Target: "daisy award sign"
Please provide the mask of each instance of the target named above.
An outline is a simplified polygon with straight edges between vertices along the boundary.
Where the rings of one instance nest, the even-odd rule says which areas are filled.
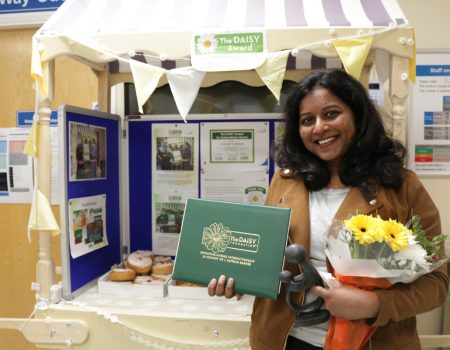
[[[212,278],[218,278],[222,275],[235,278],[235,292],[276,299],[280,286],[279,274],[282,270],[290,217],[290,209],[268,206],[188,198],[186,203],[172,280],[190,282],[206,286]]]
[[[237,32],[215,33],[197,33],[192,36],[191,51],[191,59],[192,65],[196,70],[211,72],[216,71],[247,70],[256,68],[263,64],[266,58],[267,47],[266,42],[266,35],[264,31],[253,31],[251,32]]]

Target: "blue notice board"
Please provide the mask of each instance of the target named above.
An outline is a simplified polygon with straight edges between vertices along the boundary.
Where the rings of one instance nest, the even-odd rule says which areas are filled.
[[[97,278],[106,273],[112,265],[120,263],[121,259],[120,164],[120,116],[65,105],[59,108],[58,117],[60,156],[61,205],[60,210],[62,266],[63,278],[63,296],[67,299],[71,299],[96,283]],[[78,221],[79,210],[75,211],[71,203],[77,202],[96,197],[105,198],[102,207],[87,209],[88,217],[82,225]],[[89,162],[84,158],[89,167],[78,167],[79,144],[85,142],[87,138],[96,141],[95,163],[92,156]],[[76,250],[81,246],[86,246],[85,251]],[[91,237],[101,237],[100,243]],[[91,165],[95,165],[94,171],[90,171]],[[82,147],[80,156],[84,156]],[[79,238],[76,232],[80,232]],[[80,230],[75,229],[84,227]]]
[[[128,179],[129,185],[128,189],[129,201],[129,237],[130,251],[140,250],[154,250],[152,243],[152,208],[153,204],[152,197],[153,188],[152,177],[152,161],[156,158],[156,154],[152,154],[152,124],[171,124],[180,122],[180,116],[130,116],[127,121],[127,130],[128,154],[124,155],[128,161]],[[261,113],[249,115],[243,114],[234,116],[230,115],[190,115],[189,123],[198,127],[203,123],[210,123],[219,122],[239,125],[239,122],[267,122],[269,126],[269,142],[273,144],[275,136],[275,123],[280,120],[278,115]],[[203,140],[199,137],[199,148],[192,151],[197,152],[199,161],[196,165],[195,171],[198,175],[198,181],[200,185],[201,169],[200,151],[203,142],[209,142],[209,140]],[[271,160],[268,165],[269,179],[271,179],[274,172],[274,164]]]

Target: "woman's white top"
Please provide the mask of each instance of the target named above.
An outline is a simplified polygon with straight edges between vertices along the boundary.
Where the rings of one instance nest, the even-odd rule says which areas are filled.
[[[340,189],[323,189],[319,191],[309,192],[310,226],[310,262],[320,271],[326,272],[326,256],[324,251],[326,234],[338,209],[346,196],[350,192],[350,187]],[[290,335],[318,347],[323,347],[328,326],[328,322],[317,325],[308,327],[293,327],[290,333]],[[306,303],[317,298],[313,295],[307,294]]]

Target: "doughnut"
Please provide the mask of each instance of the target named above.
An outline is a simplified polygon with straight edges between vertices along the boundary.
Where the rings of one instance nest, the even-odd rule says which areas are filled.
[[[152,273],[155,274],[160,275],[164,275],[171,274],[173,270],[173,262],[169,261],[171,262],[155,262],[152,267]]]
[[[170,256],[154,256],[154,259],[155,263],[158,262],[172,262],[172,257]]]
[[[111,281],[133,281],[137,273],[133,270],[128,268],[112,268],[109,274],[109,277]]]
[[[174,281],[176,286],[194,287],[203,287],[203,286],[193,283],[189,282],[179,281]]]
[[[158,281],[165,282],[169,279],[170,276],[166,274],[163,275],[157,274],[152,273],[151,276],[152,277],[154,281]]]
[[[137,284],[151,284],[153,283],[153,279],[152,277],[148,275],[143,275],[145,276],[136,276],[135,280],[134,278],[134,283]]]
[[[153,260],[154,255],[152,251],[150,250],[138,250],[136,251],[135,252],[135,253],[141,255],[152,258]]]
[[[153,262],[151,257],[143,255],[143,254],[137,252],[133,252],[128,256],[127,261],[127,267],[132,269],[137,273],[135,274],[144,275],[149,273],[152,267]]]

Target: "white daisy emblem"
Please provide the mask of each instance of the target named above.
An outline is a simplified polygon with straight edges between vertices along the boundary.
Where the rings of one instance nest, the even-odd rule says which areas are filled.
[[[247,193],[247,197],[248,203],[255,204],[264,204],[265,197],[264,193],[263,193],[260,191],[254,190],[256,191],[251,191]]]
[[[218,42],[216,38],[215,40],[214,34],[204,34],[199,37],[196,45],[201,54],[210,54],[214,53],[217,48],[218,44]]]

